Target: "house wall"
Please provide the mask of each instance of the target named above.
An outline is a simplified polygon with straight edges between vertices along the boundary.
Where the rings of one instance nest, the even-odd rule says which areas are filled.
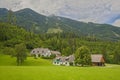
[[[69,62],[65,61],[66,62],[62,62],[62,65],[69,66]]]
[[[51,54],[50,50],[46,50],[42,52],[43,51],[38,50],[34,50],[30,53],[33,55],[35,55],[35,58],[37,58],[41,56],[48,57],[52,56],[51,55]]]
[[[99,62],[92,62],[92,65],[95,66],[105,66],[105,63]]]
[[[35,54],[35,57],[38,58],[38,54]]]
[[[51,53],[49,52],[44,52],[46,53],[42,53],[41,56],[48,57],[52,56],[51,55]]]
[[[61,65],[60,62],[53,62],[54,65]]]
[[[55,62],[54,60],[53,64],[55,65],[59,65],[70,66],[69,62]]]

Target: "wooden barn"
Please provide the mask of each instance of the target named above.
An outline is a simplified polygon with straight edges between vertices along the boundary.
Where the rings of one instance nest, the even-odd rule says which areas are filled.
[[[92,56],[91,54],[91,59],[93,67],[94,66],[105,66],[105,62],[104,58],[102,54],[93,54]]]

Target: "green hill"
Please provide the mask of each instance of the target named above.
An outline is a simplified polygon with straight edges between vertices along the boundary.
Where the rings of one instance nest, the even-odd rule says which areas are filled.
[[[16,24],[23,27],[24,28],[29,31],[30,30],[34,31],[36,33],[44,33],[51,32],[51,28],[54,29],[60,28],[62,32],[73,32],[80,35],[86,35],[90,36],[88,35],[94,36],[101,39],[108,40],[119,40],[120,38],[120,29],[119,27],[111,26],[113,25],[104,24],[90,23],[92,22],[86,23],[82,22],[73,20],[71,19],[66,18],[57,16],[46,16],[39,14],[36,12],[28,8],[26,8],[15,12],[13,12],[13,15],[16,16],[16,20],[17,20]],[[6,22],[7,20],[8,12],[10,12],[6,9],[0,8],[0,21],[2,22]],[[52,30],[53,32],[55,31],[53,30]]]
[[[48,66],[52,65],[52,60],[47,60],[39,58],[38,59],[34,59],[34,57],[28,57],[26,61],[25,59],[25,62],[21,65],[24,66]],[[14,57],[12,57],[9,55],[0,54],[0,66],[16,66],[17,65],[16,60],[16,58]]]

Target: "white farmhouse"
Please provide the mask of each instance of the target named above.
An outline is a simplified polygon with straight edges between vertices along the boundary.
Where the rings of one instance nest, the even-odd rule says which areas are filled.
[[[36,48],[31,51],[31,55],[34,55],[36,59],[37,58],[41,56],[46,57],[50,57],[51,55],[51,51],[47,48]]]

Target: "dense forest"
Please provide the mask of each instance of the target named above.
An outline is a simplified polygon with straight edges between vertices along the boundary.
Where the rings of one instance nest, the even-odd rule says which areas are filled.
[[[41,47],[48,48],[52,50],[56,50],[61,52],[63,56],[67,56],[75,53],[75,52],[78,48],[82,46],[86,46],[90,49],[90,53],[93,54],[103,54],[107,63],[113,63],[120,64],[120,42],[118,41],[115,42],[111,41],[105,41],[98,39],[93,36],[83,36],[73,33],[75,32],[59,33],[49,33],[37,34],[33,33],[33,30],[27,31],[24,29],[20,27],[13,25],[12,25],[8,23],[0,23],[0,53],[2,53],[10,55],[14,54],[15,46],[21,43],[25,45],[26,47],[26,52],[28,55],[28,56],[30,55],[30,51],[34,48]]]

